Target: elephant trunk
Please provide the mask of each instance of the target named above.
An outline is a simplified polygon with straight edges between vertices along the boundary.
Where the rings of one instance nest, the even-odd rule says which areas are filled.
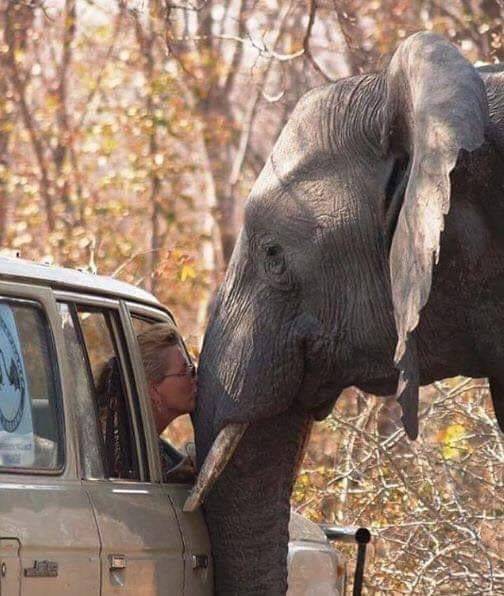
[[[202,500],[211,540],[215,566],[216,594],[284,594],[287,588],[288,525],[290,514],[290,496],[304,439],[310,426],[311,417],[298,398],[301,390],[310,390],[311,386],[306,384],[306,346],[313,329],[312,319],[298,315],[293,305],[281,306],[265,285],[253,294],[237,295],[243,276],[248,275],[238,267],[231,267],[226,282],[217,295],[205,338],[199,365],[197,406],[193,416],[199,477],[194,492],[186,504],[186,510],[193,510]]]
[[[230,460],[210,491],[203,505],[211,539],[215,566],[215,586],[217,594],[260,594],[277,595],[285,594],[287,587],[288,524],[290,515],[290,496],[301,449],[310,424],[310,417],[298,409],[292,408],[287,412],[249,425]]]

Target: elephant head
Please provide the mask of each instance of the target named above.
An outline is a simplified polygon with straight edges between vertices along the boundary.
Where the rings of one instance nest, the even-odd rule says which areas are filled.
[[[499,144],[500,74],[487,75],[488,99],[483,76],[449,43],[432,33],[418,33],[401,43],[384,72],[347,78],[309,92],[300,100],[282,132],[247,201],[244,223],[223,285],[215,299],[200,361],[198,405],[194,420],[200,476],[188,509],[197,505],[209,489],[204,505],[215,557],[218,594],[280,594],[286,591],[287,529],[290,493],[311,420],[327,416],[340,392],[351,384],[380,395],[398,392],[408,436],[417,436],[418,385],[456,374],[498,376],[500,366],[481,344],[476,350],[473,334],[481,322],[470,301],[483,289],[487,319],[504,331],[504,316],[492,307],[504,266],[502,246],[486,223],[499,215]],[[492,253],[492,272],[480,264]]]

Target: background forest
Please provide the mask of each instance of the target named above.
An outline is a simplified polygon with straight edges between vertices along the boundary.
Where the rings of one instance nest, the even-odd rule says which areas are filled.
[[[452,39],[471,61],[495,62],[503,59],[504,0],[0,0],[0,244],[6,253],[20,251],[23,257],[110,275],[149,289],[171,308],[196,352],[204,329],[208,302],[227,265],[240,224],[244,200],[298,97],[313,86],[379,68],[402,39],[420,29],[434,30]],[[413,444],[405,438],[393,399],[378,398],[348,389],[326,421],[316,424],[293,496],[293,507],[316,521],[369,526],[375,536],[366,568],[366,594],[504,594],[504,442],[493,418],[486,381],[457,378],[423,389],[421,400],[421,437]],[[174,429],[182,441],[186,429]],[[345,547],[351,560],[356,552]]]

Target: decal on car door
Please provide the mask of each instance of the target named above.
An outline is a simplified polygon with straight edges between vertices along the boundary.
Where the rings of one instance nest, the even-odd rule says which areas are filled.
[[[14,317],[10,307],[6,304],[0,304],[0,466],[29,467],[33,465],[35,455],[33,425],[24,364],[19,338]]]

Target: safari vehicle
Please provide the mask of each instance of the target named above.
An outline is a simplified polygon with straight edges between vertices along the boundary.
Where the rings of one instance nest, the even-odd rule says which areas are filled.
[[[154,296],[133,286],[105,277],[8,258],[0,258],[0,596],[151,595],[205,595],[213,593],[212,554],[203,512],[183,513],[183,506],[192,482],[163,483],[158,442],[135,335],[158,320],[174,323],[172,315]],[[344,562],[318,526],[293,513],[289,551],[289,594],[343,595],[345,577]],[[99,372],[114,355],[121,366],[121,390],[114,406],[100,404],[97,391]],[[107,455],[112,445],[120,450],[120,465],[112,470]]]

